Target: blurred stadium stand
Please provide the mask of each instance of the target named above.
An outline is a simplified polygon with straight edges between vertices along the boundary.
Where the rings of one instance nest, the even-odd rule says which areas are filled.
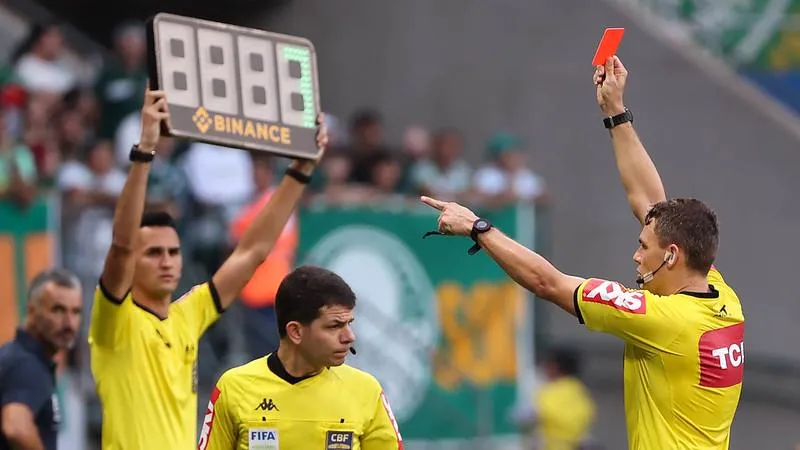
[[[729,11],[721,1],[609,0],[605,2],[493,0],[406,0],[402,2],[377,2],[366,0],[241,1],[241,8],[220,8],[217,2],[161,1],[131,2],[6,0],[0,4],[0,55],[8,56],[31,22],[49,19],[52,13],[70,24],[64,33],[77,58],[95,68],[98,57],[107,56],[112,28],[127,18],[144,18],[158,11],[176,12],[310,37],[318,49],[323,109],[345,118],[366,105],[384,112],[389,141],[397,142],[407,124],[454,125],[464,133],[467,159],[476,164],[485,158],[483,142],[498,128],[521,133],[529,144],[536,171],[546,176],[554,205],[538,210],[537,245],[565,272],[634,281],[632,259],[638,229],[625,202],[590,81],[592,53],[604,26],[624,26],[627,30],[619,54],[631,72],[626,100],[635,115],[637,129],[660,169],[670,196],[696,196],[711,203],[719,215],[722,233],[718,263],[728,281],[739,291],[747,316],[747,364],[743,402],[734,425],[732,449],[789,448],[800,439],[796,425],[800,417],[800,359],[798,353],[800,305],[793,282],[800,241],[793,238],[800,227],[800,209],[793,207],[800,188],[800,130],[800,76],[798,72],[796,17],[800,2],[788,0],[746,0],[744,9]],[[561,312],[537,302],[534,318],[537,347],[566,341],[581,348],[587,367],[587,380],[600,406],[596,435],[609,449],[625,447],[620,343],[601,335],[588,333]],[[461,404],[437,402],[434,413],[470,427],[474,418],[460,410]],[[379,352],[381,347],[365,341],[358,353]],[[218,373],[229,361],[221,358],[210,363]],[[460,444],[450,448],[489,448],[480,443]],[[364,310],[365,317],[380,321],[380,312]],[[474,408],[487,408],[476,396]],[[462,262],[457,252],[447,260]],[[89,11],[104,16],[99,21]]]
[[[25,14],[38,18],[45,14],[52,14],[67,22],[98,43],[108,46],[111,42],[112,31],[116,25],[124,21],[134,19],[143,20],[157,12],[168,12],[221,21],[238,21],[251,14],[261,14],[289,3],[292,0],[228,0],[224,2],[225,7],[220,7],[220,2],[205,0],[144,0],[140,1],[130,0],[112,2],[100,0],[72,0],[68,1],[52,0],[5,0],[4,3]],[[96,19],[103,16],[103,20]]]

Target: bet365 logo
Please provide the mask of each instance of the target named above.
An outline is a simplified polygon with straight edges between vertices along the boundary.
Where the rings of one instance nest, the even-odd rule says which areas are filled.
[[[646,298],[644,293],[637,291],[631,291],[626,289],[620,284],[615,282],[597,279],[590,279],[586,284],[583,290],[584,294],[584,301],[605,304],[621,311],[638,314],[645,314],[646,310]]]

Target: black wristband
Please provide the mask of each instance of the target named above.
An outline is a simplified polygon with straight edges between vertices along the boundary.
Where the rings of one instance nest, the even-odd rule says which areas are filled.
[[[303,173],[300,171],[292,168],[288,168],[285,173],[288,176],[303,184],[308,184],[311,180],[311,176]]]
[[[139,162],[148,163],[152,162],[155,156],[155,151],[147,152],[143,151],[139,148],[138,144],[134,144],[129,153],[129,161],[134,162]]]
[[[625,108],[624,112],[613,116],[604,118],[603,122],[605,129],[611,129],[619,125],[629,122],[633,123],[633,115],[631,111],[627,108]]]

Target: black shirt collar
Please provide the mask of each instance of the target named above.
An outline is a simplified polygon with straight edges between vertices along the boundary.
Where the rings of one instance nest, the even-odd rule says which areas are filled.
[[[709,284],[709,288],[710,292],[697,292],[685,291],[679,292],[682,294],[692,296],[698,298],[710,299],[719,298],[719,293],[714,286]]]
[[[39,359],[42,363],[52,371],[55,371],[56,365],[52,357],[48,354],[43,345],[30,334],[21,328],[17,329],[17,330],[15,339],[23,349],[29,352]]]
[[[296,377],[289,374],[285,367],[278,357],[277,352],[273,352],[267,356],[267,364],[270,371],[274,373],[274,374],[288,383],[293,385],[316,375],[308,375],[300,377]]]

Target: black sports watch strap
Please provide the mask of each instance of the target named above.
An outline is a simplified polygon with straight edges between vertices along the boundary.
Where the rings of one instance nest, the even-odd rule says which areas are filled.
[[[136,162],[149,163],[153,161],[156,152],[154,151],[147,152],[140,149],[138,144],[134,144],[131,149],[129,153],[129,161]]]
[[[604,118],[603,123],[606,129],[610,129],[622,124],[629,122],[633,123],[633,115],[631,111],[626,107],[624,112],[613,116]]]
[[[473,224],[472,230],[470,234],[471,239],[474,241],[474,245],[468,250],[468,254],[473,255],[479,251],[480,251],[481,247],[478,241],[478,235],[486,232],[490,230],[493,226],[487,219],[482,218],[478,218]]]
[[[468,251],[468,255],[473,255],[481,249],[480,245],[477,241],[477,236],[480,234],[490,230],[493,226],[487,219],[479,218],[474,222],[470,236],[475,243]],[[423,240],[428,237],[436,235],[447,236],[446,234],[436,230],[426,232],[423,236]]]
[[[292,168],[288,168],[285,172],[286,175],[290,177],[303,184],[308,184],[311,180],[311,176],[303,173],[300,171]]]

